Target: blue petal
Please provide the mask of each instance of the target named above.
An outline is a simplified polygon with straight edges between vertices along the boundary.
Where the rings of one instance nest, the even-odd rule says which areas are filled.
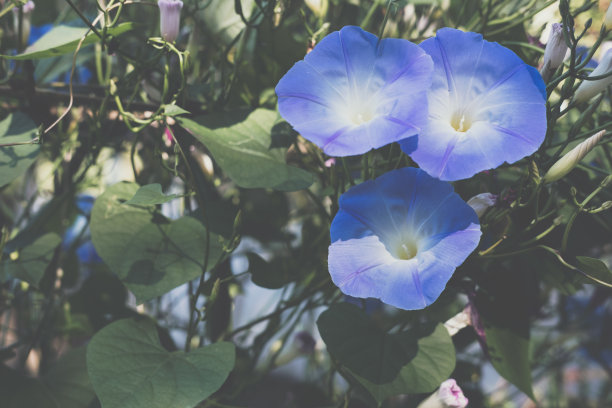
[[[427,111],[426,92],[430,84],[433,65],[430,57],[417,46],[406,40],[386,39],[379,41],[377,37],[357,27],[348,26],[325,37],[303,60],[296,63],[279,82],[276,88],[279,112],[304,137],[319,146],[329,155],[338,156],[356,155],[417,134],[425,124]]]
[[[413,140],[408,139],[400,143],[405,151],[428,173],[443,180],[455,180],[467,178],[481,171],[499,166],[505,162],[512,163],[535,152],[543,141],[546,131],[545,87],[541,77],[510,50],[498,44],[484,41],[479,34],[445,28],[438,31],[436,37],[425,41],[420,45],[434,60],[435,69],[432,87],[428,95],[429,105],[428,125],[418,134],[416,150]]]
[[[545,101],[548,97],[546,90],[546,85],[541,75],[538,70],[534,67],[530,66],[527,66],[528,71],[531,76],[533,81]]]
[[[406,168],[390,172],[374,180],[370,180],[352,188],[341,196],[339,211],[332,223],[328,263],[332,280],[347,295],[364,298],[371,297],[380,299],[384,302],[403,309],[420,309],[434,302],[438,297],[455,270],[476,247],[481,234],[476,214],[452,189],[450,184],[434,179],[420,169]],[[412,259],[398,258],[396,250],[403,242],[415,241],[418,250]]]

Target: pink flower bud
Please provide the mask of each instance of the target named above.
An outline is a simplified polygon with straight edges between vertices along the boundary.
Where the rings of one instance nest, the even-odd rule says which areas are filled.
[[[438,396],[442,403],[447,407],[451,407],[462,408],[466,407],[468,403],[468,399],[464,396],[462,391],[454,379],[448,379],[441,384],[438,392]]]
[[[160,11],[160,31],[163,39],[168,42],[174,42],[178,36],[180,27],[180,13],[184,3],[180,0],[159,0],[158,4]]]
[[[433,394],[421,403],[417,408],[462,408],[466,407],[468,403],[468,399],[464,396],[462,391],[454,379],[448,379],[441,384],[437,392]]]

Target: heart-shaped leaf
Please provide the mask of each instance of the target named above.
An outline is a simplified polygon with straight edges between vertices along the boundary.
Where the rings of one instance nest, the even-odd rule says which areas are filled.
[[[420,331],[412,331],[390,334],[375,325],[366,313],[352,304],[343,303],[332,306],[320,315],[317,325],[331,355],[341,363],[349,377],[363,387],[380,403],[390,396],[408,393],[422,393],[432,391],[448,378],[455,366],[455,353],[451,338],[442,324]]]
[[[25,172],[35,160],[39,152],[39,144],[28,144],[35,138],[37,133],[35,124],[24,114],[17,112],[8,116],[0,122],[0,144],[28,143],[4,147],[0,147],[0,187],[1,187],[11,182]]]
[[[94,336],[87,348],[87,367],[94,388],[104,408],[188,408],[193,407],[219,389],[223,384],[234,366],[235,349],[233,344],[225,342],[216,343],[187,353],[179,351],[170,353],[161,346],[155,325],[148,317],[140,319],[125,319],[110,324]]]
[[[161,295],[180,285],[201,275],[207,269],[212,268],[224,253],[220,237],[211,233],[208,245],[208,257],[206,261],[207,232],[204,226],[193,217],[183,217],[177,220],[171,221],[157,213],[151,208],[132,206],[121,202],[131,199],[138,190],[138,185],[131,183],[119,183],[110,187],[96,200],[92,212],[90,225],[93,244],[101,258],[134,294],[140,303]]]
[[[252,112],[245,119],[242,111],[224,115],[211,115],[198,118],[195,121],[180,117],[176,118],[178,123],[209,149],[217,163],[237,185],[247,188],[271,188],[283,191],[293,191],[306,188],[312,184],[313,176],[304,170],[286,164],[284,159],[285,149],[272,148],[271,132],[278,118],[277,112],[264,109],[259,109]]]

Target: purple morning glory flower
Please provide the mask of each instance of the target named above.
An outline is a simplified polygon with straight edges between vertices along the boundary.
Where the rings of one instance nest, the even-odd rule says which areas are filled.
[[[536,69],[527,65],[512,51],[496,43],[485,41],[480,34],[448,28],[437,30],[437,35],[421,43],[421,47],[434,59],[433,83],[428,95],[429,105],[429,122],[417,137],[409,138],[401,143],[403,149],[428,173],[443,180],[456,180],[468,178],[481,171],[498,167],[505,162],[512,163],[535,152],[544,140],[547,125],[546,114],[545,85]]]
[[[472,208],[457,195],[450,184],[433,178],[420,169],[412,168],[402,168],[385,174],[377,179],[367,181],[348,190],[340,199],[338,212],[331,225],[331,242],[328,259],[329,269],[333,281],[345,295],[362,298],[377,298],[390,305],[407,310],[421,309],[433,303],[440,295],[454,271],[478,245],[481,233],[478,217]]]
[[[380,39],[356,26],[348,26],[327,36],[302,60],[296,63],[279,82],[276,88],[279,112],[301,135],[323,149],[326,154],[333,156],[357,155],[416,134],[426,122],[427,110],[426,92],[430,85],[433,68],[431,58],[415,44],[403,39]]]

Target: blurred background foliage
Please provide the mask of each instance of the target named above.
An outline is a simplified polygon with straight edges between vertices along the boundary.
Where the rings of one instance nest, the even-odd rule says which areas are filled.
[[[0,407],[312,407],[415,407],[447,378],[455,378],[474,406],[525,406],[594,407],[612,406],[612,291],[611,147],[607,135],[566,178],[546,185],[541,177],[566,151],[599,130],[611,129],[610,88],[586,104],[569,102],[576,87],[610,47],[611,33],[601,26],[609,1],[479,0],[184,0],[180,34],[174,46],[159,39],[159,10],[155,1],[38,0],[32,16],[7,11],[0,19],[0,203]],[[551,23],[563,21],[570,30],[570,56],[548,83],[548,131],[545,143],[534,156],[453,184],[464,200],[487,191],[499,196],[481,219],[483,235],[479,249],[458,269],[438,302],[423,311],[400,311],[369,300],[346,300],[331,282],[326,268],[330,226],[341,193],[352,185],[413,162],[394,143],[360,157],[332,160],[298,135],[276,112],[275,86],[284,73],[325,35],[346,25],[358,25],[376,34],[420,42],[446,26],[477,32],[514,50],[528,65],[539,66]],[[451,337],[441,325],[468,306],[472,324]],[[31,16],[29,40],[19,36]],[[0,0],[1,11],[13,7],[13,1]],[[95,20],[96,33],[86,26]],[[351,344],[359,353],[345,352]]]

